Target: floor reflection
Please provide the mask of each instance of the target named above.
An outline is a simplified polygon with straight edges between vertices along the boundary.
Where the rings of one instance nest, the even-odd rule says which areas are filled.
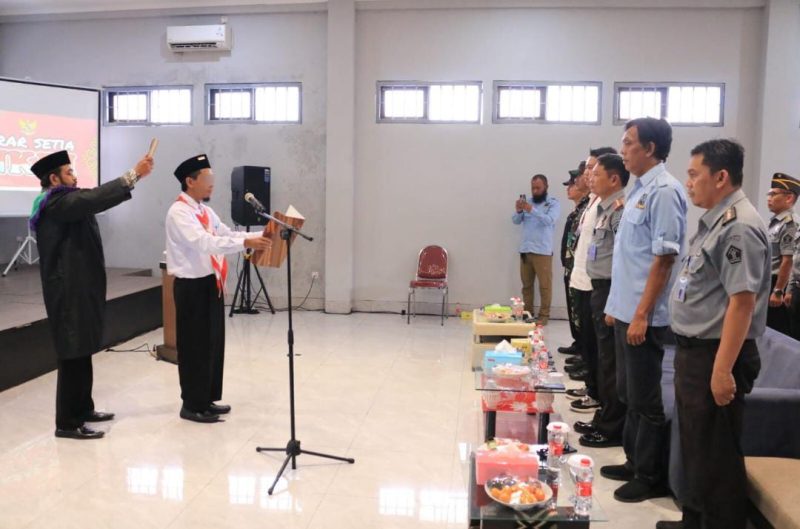
[[[436,522],[446,524],[466,523],[468,494],[462,491],[435,489],[423,489],[419,490],[409,487],[383,487],[379,490],[378,505],[379,514],[386,516],[415,518],[424,522]]]

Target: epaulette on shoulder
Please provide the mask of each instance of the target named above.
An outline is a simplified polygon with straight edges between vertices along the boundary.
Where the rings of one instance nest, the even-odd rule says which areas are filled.
[[[613,211],[617,211],[623,208],[624,206],[624,199],[622,198],[617,198],[612,205]]]
[[[732,206],[727,210],[725,211],[722,225],[724,226],[734,221],[737,217],[736,208]]]

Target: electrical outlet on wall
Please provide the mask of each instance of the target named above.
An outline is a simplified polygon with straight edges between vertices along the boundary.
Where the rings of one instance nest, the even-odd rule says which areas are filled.
[[[312,280],[316,280],[319,279],[320,275],[318,271],[313,271],[312,270],[311,275]]]

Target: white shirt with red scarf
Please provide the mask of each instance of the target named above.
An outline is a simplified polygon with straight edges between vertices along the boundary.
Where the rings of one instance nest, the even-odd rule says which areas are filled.
[[[215,212],[208,206],[196,201],[186,193],[181,193],[179,197],[168,210],[165,227],[166,231],[166,257],[168,273],[178,278],[199,278],[217,273],[212,262],[212,256],[219,258],[224,254],[236,253],[244,250],[244,239],[261,236],[261,231],[248,233],[232,230],[223,223]],[[208,229],[201,220],[206,214],[208,219]]]

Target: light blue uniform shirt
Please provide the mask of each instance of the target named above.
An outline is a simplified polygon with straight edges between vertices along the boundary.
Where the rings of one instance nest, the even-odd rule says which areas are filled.
[[[642,297],[655,256],[675,254],[677,258],[683,252],[686,229],[687,201],[684,189],[680,182],[666,171],[664,164],[660,163],[640,177],[636,178],[625,202],[625,207],[616,236],[612,264],[612,285],[605,309],[605,313],[625,323],[630,323]],[[657,300],[648,322],[649,326],[660,327],[669,325],[668,299],[679,268],[677,264],[673,266],[670,279]]]
[[[523,224],[523,232],[522,241],[519,248],[519,253],[531,253],[543,255],[553,255],[553,235],[555,223],[560,213],[560,205],[556,198],[548,196],[543,203],[535,204],[531,197],[527,200],[534,208],[529,212],[515,213],[512,217],[513,224]]]

